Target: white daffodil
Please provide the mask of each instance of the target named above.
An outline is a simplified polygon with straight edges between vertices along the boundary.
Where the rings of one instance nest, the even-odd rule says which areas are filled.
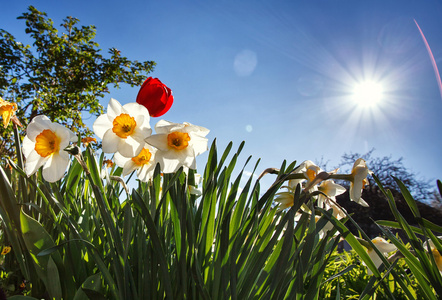
[[[372,242],[379,251],[385,256],[390,252],[394,251],[398,248],[395,245],[388,242],[384,239],[380,237],[375,237],[377,238],[372,239]],[[383,264],[382,260],[378,255],[375,250],[371,248],[367,250],[369,256],[373,262],[376,267],[377,268],[378,268]],[[372,275],[372,272],[369,268],[367,271],[368,275]]]
[[[55,182],[62,178],[69,164],[69,155],[64,149],[70,144],[68,143],[77,141],[76,135],[70,130],[57,123],[52,123],[47,116],[40,115],[35,117],[31,122],[27,128],[27,134],[24,138],[23,143],[23,153],[26,159],[25,166],[25,173],[29,176],[35,173],[43,165],[43,178],[49,182]]]
[[[437,266],[440,272],[442,273],[442,257],[440,253],[435,246],[432,240],[430,240],[429,239],[428,244],[430,247],[431,252],[433,256]],[[426,251],[428,249],[427,242],[424,242],[423,246]],[[441,235],[437,237],[440,239],[442,239]]]
[[[286,192],[281,192],[276,194],[274,200],[274,201],[279,203],[279,205],[277,211],[278,212],[279,212],[287,208],[289,208],[293,206],[294,204],[294,193],[289,191],[284,191]]]
[[[156,164],[154,158],[157,150],[151,146],[145,143],[144,147],[138,155],[132,158],[128,158],[123,156],[117,152],[114,157],[116,164],[123,169],[122,175],[126,176],[136,170],[137,172],[137,176],[140,181],[146,182],[152,178],[153,174]]]
[[[172,173],[177,171],[182,166],[192,169],[196,169],[196,156],[208,150],[208,141],[205,137],[209,132],[209,130],[205,128],[187,123],[182,124],[169,122],[164,120],[160,120],[155,127],[156,134],[150,136],[146,138],[146,142],[158,149],[156,156],[156,161],[159,162],[164,173]]]
[[[329,198],[333,200],[337,199],[335,197],[339,195],[344,193],[346,190],[344,187],[338,184],[334,183],[335,182],[331,180],[327,180],[322,182],[321,183],[318,187],[318,190],[327,195],[327,197],[322,194],[318,195],[318,206],[322,207],[322,203],[328,198]]]
[[[355,161],[351,173],[350,188],[349,195],[351,200],[365,207],[369,206],[361,197],[364,186],[368,184],[367,175],[372,172],[367,168],[365,160],[360,158]]]
[[[116,99],[111,99],[108,105],[107,113],[102,115],[97,118],[93,125],[94,132],[98,137],[102,139],[102,149],[104,153],[114,153],[119,152],[122,156],[130,158],[137,156],[143,148],[145,143],[144,139],[151,135],[152,131],[149,123],[150,119],[148,110],[143,106],[137,103],[129,103],[123,106]]]
[[[325,209],[327,210],[331,208],[333,209],[333,216],[339,220],[345,217],[346,217],[346,210],[342,207],[339,206],[335,203],[331,201],[327,201],[325,205]]]
[[[312,162],[308,160],[303,163],[304,167],[303,172],[303,174],[306,180],[305,185],[305,191],[312,192],[319,190],[317,185],[323,181],[329,178],[331,174],[335,174],[337,171],[337,169],[331,172],[324,172],[320,167],[316,165]]]
[[[321,172],[322,172],[321,168],[313,163],[312,161],[308,160],[303,163],[304,164],[304,168],[303,173],[306,179],[307,179],[306,186],[309,186],[315,179],[317,175]],[[310,190],[310,191],[317,190],[316,185],[314,185]]]

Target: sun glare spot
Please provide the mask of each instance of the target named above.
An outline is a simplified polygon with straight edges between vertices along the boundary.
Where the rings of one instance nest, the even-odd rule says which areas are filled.
[[[383,89],[380,83],[370,81],[366,81],[358,84],[354,87],[353,94],[353,99],[359,106],[364,107],[370,107],[377,106],[383,98]]]

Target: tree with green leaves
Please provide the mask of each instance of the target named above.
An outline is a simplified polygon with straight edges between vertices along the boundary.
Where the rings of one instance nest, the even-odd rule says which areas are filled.
[[[140,86],[146,77],[154,69],[155,61],[132,61],[121,55],[120,51],[114,48],[110,48],[106,57],[95,41],[96,28],[92,25],[78,27],[78,19],[71,17],[64,19],[61,25],[61,32],[55,27],[52,20],[33,6],[29,6],[28,11],[22,14],[18,19],[25,20],[26,24],[25,32],[33,39],[33,45],[26,45],[18,41],[4,29],[0,29],[0,96],[5,100],[17,103],[18,107],[17,116],[25,124],[29,123],[35,116],[44,114],[50,118],[53,122],[57,122],[69,128],[83,137],[92,135],[92,131],[84,123],[84,113],[97,116],[103,113],[103,108],[98,101],[109,91],[108,87],[112,85],[117,88],[123,83],[133,86]],[[10,127],[5,129],[0,127],[1,142],[0,147],[0,157],[13,156],[12,145],[12,131]]]

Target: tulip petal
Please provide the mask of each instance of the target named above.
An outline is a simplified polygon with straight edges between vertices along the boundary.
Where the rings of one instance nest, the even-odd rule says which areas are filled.
[[[173,102],[173,97],[171,89],[162,83],[159,79],[150,77],[145,80],[145,81],[142,85],[137,96],[136,102],[146,107],[151,117],[158,117],[166,113],[170,108]]]

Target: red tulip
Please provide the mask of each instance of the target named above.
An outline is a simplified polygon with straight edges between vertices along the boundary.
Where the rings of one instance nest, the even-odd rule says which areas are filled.
[[[171,89],[165,85],[157,78],[150,77],[146,79],[141,87],[137,96],[136,102],[146,107],[148,110],[151,117],[158,117],[164,115],[170,108],[173,102],[173,97]]]

